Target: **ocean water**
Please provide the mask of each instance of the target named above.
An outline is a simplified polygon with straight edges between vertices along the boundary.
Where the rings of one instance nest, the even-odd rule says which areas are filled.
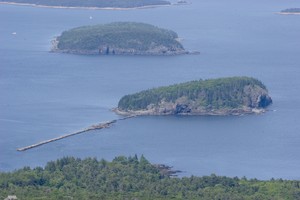
[[[292,0],[254,0],[250,2],[231,0],[225,2],[218,0],[190,0],[190,5],[123,11],[39,8],[7,5],[0,5],[0,171],[10,171],[25,166],[44,166],[47,161],[67,156],[104,158],[110,160],[119,155],[145,155],[151,162],[166,164],[183,171],[182,176],[215,174],[222,175],[266,179],[275,178],[300,179],[300,120],[300,42],[299,38],[300,26],[300,15],[279,15],[275,12],[292,7],[300,7],[300,3]],[[52,143],[24,152],[17,152],[16,149],[81,129],[100,122],[120,118],[110,110],[117,106],[118,100],[124,95],[150,88],[193,80],[221,77],[228,76],[250,76],[260,79],[268,88],[274,102],[267,113],[260,115],[230,116],[188,116],[140,117],[118,122],[110,128],[87,133]],[[115,21],[134,21],[148,23],[176,31],[183,40],[182,42],[186,49],[200,51],[201,55],[186,55],[170,57],[154,56],[90,56],[50,53],[51,40],[65,30],[79,26],[113,22]]]

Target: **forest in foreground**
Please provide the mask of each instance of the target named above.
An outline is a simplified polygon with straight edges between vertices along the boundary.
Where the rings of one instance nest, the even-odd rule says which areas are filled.
[[[273,179],[266,181],[235,177],[233,178],[214,175],[199,177],[195,176],[178,178],[171,175],[169,169],[160,165],[153,165],[142,155],[139,159],[136,155],[131,157],[119,156],[110,162],[105,160],[99,160],[92,158],[81,159],[72,157],[66,157],[53,161],[48,162],[45,167],[37,167],[33,169],[27,167],[11,172],[4,172],[0,173],[0,199],[3,199],[10,195],[16,195],[18,199],[26,200],[39,199],[115,199],[141,200],[152,199],[224,199],[229,200],[240,199],[270,199],[274,200],[285,199],[300,199],[300,181],[292,180]]]

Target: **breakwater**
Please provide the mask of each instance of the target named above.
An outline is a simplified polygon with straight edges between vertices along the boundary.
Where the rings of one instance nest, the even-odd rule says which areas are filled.
[[[38,143],[27,146],[20,148],[17,149],[17,151],[24,151],[38,147],[46,144],[60,140],[73,136],[91,131],[106,128],[108,128],[113,124],[120,120],[124,120],[135,117],[137,116],[128,116],[123,118],[122,118],[105,122],[100,123],[95,125],[89,126],[88,128],[84,129],[68,134],[63,135],[58,137],[43,141],[42,141]]]

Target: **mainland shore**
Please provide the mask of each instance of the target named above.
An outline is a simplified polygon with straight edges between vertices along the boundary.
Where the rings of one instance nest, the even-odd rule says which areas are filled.
[[[143,9],[147,9],[160,7],[164,7],[176,5],[180,5],[179,4],[161,5],[154,5],[135,7],[126,8],[116,7],[94,7],[70,6],[56,6],[44,5],[25,3],[24,3],[6,2],[0,2],[0,4],[9,5],[26,6],[36,7],[41,8],[47,8],[64,9],[78,9],[95,10],[130,10]]]
[[[275,14],[286,15],[300,15],[300,12],[279,12]]]

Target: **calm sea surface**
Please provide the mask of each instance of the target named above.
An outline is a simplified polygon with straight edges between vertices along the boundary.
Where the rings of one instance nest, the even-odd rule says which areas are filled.
[[[250,1],[232,0],[225,1],[217,0],[192,0],[190,5],[126,11],[80,10],[39,8],[5,5],[0,5],[0,171],[9,171],[25,166],[45,165],[47,161],[67,156],[104,158],[110,160],[119,155],[144,154],[152,163],[164,163],[184,172],[182,176],[215,174],[222,175],[267,179],[271,178],[300,179],[300,37],[300,16],[294,15],[285,16],[274,13],[286,8],[300,7],[300,3],[292,0],[254,0]],[[18,148],[78,130],[99,122],[120,118],[110,111],[123,95],[149,88],[192,80],[241,75],[258,78],[267,85],[274,102],[267,114],[233,117],[175,117],[141,117],[119,122],[109,129],[94,131],[63,140],[24,152],[16,152]],[[78,26],[113,22],[116,21],[135,21],[149,23],[176,31],[182,39],[187,50],[199,50],[202,54],[169,57],[117,56],[86,56],[50,53],[51,40],[64,30]]]

